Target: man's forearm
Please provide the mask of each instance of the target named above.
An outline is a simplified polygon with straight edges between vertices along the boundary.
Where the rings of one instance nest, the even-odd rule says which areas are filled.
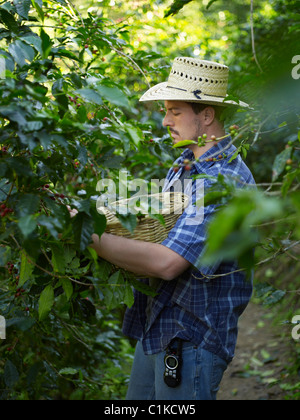
[[[189,263],[177,254],[163,245],[134,240],[104,233],[100,239],[95,233],[92,237],[93,243],[90,247],[94,248],[99,256],[115,265],[138,275],[145,275],[151,277],[158,277],[166,280],[170,280],[178,274],[188,268]]]

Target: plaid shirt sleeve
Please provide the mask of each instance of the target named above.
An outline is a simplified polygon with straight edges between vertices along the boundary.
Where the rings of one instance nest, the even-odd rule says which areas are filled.
[[[163,245],[171,249],[190,262],[193,267],[200,273],[204,281],[209,278],[208,276],[213,274],[218,268],[220,261],[216,261],[213,265],[203,266],[200,261],[205,251],[205,246],[207,238],[207,232],[208,224],[215,212],[215,206],[211,205],[203,208],[195,208],[195,212],[191,213],[186,210],[184,212],[179,218],[176,224],[169,234],[167,239],[162,242]],[[208,183],[205,184],[208,189]]]

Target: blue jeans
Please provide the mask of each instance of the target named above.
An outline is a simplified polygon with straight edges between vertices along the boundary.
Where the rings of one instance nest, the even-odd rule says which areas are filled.
[[[190,343],[184,343],[182,354],[183,359],[181,384],[176,388],[171,388],[166,385],[163,377],[165,368],[164,363],[165,351],[154,355],[145,355],[141,343],[138,342],[136,349],[126,400],[215,400],[223,374],[227,367],[227,363],[222,359],[215,355],[205,350]]]

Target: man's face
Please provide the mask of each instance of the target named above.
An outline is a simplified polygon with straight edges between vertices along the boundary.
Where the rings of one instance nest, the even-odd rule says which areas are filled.
[[[196,142],[198,141],[198,137],[203,134],[202,125],[203,127],[201,112],[197,116],[194,112],[190,104],[180,101],[165,101],[166,115],[163,121],[163,124],[165,127],[169,127],[174,143],[175,144],[181,141],[186,140],[193,140]]]

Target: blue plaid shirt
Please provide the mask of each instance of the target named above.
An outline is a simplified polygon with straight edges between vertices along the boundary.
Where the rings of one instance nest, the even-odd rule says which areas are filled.
[[[158,295],[151,301],[150,316],[146,314],[147,302],[147,296],[135,290],[135,304],[126,311],[123,326],[123,333],[128,336],[142,341],[145,354],[155,354],[165,350],[172,339],[179,338],[189,341],[219,356],[229,363],[233,358],[236,344],[238,319],[248,304],[252,294],[252,281],[248,279],[243,271],[233,272],[238,269],[237,261],[229,262],[216,261],[212,266],[203,266],[199,260],[205,248],[208,223],[216,210],[216,205],[209,205],[204,208],[203,222],[196,224],[186,224],[187,219],[191,216],[185,211],[180,217],[166,240],[161,243],[176,252],[191,263],[191,268],[172,281],[160,280],[157,291]],[[219,173],[223,174],[227,179],[231,179],[242,188],[255,182],[249,169],[239,156],[230,163],[228,161],[237,148],[229,143],[232,138],[228,137],[207,151],[192,167],[191,175],[205,174],[217,177]],[[175,163],[182,165],[185,159],[194,160],[194,154],[187,148]],[[167,176],[167,181],[171,183],[182,176],[183,167],[176,173],[171,168]],[[210,157],[223,152],[226,147],[225,153],[229,156],[219,161],[211,161]],[[212,183],[212,179],[204,179],[205,194]],[[149,285],[149,280],[141,280]],[[192,186],[196,185],[194,180]]]

